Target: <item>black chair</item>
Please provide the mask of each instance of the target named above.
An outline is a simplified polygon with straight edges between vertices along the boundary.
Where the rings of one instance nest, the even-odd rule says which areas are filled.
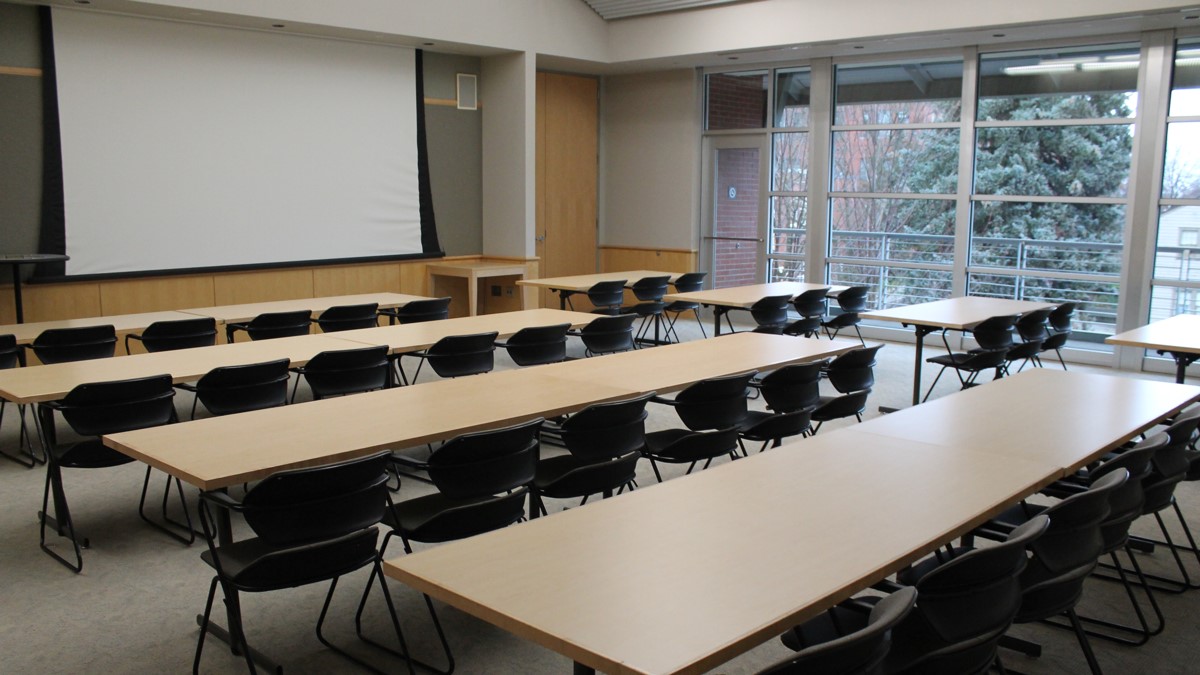
[[[732,427],[711,431],[689,431],[685,429],[674,429],[648,433],[642,455],[650,461],[658,482],[663,480],[657,463],[690,464],[685,474],[690,474],[698,463],[704,462],[702,469],[708,468],[713,460],[725,456],[731,459],[738,459],[738,429]]]
[[[1042,350],[1044,342],[1049,335],[1047,321],[1051,309],[1042,309],[1029,312],[1021,316],[1016,323],[1016,330],[1021,339],[1020,343],[1016,343],[1007,351],[1006,360],[1009,364],[1022,361],[1018,371],[1019,373],[1028,362],[1037,367],[1042,366],[1038,357]],[[1006,365],[1005,372],[1009,372],[1009,366]]]
[[[802,292],[792,300],[792,306],[799,315],[799,319],[787,325],[783,330],[783,334],[811,337],[819,336],[822,325],[827,309],[827,296],[828,288],[820,288]]]
[[[287,312],[263,313],[248,322],[238,322],[226,324],[227,343],[234,343],[235,335],[238,331],[245,331],[251,340],[257,340],[306,335],[310,333],[311,315],[310,309]]]
[[[192,670],[198,672],[218,585],[222,590],[224,604],[231,619],[228,638],[235,653],[243,656],[251,673],[256,671],[254,660],[267,661],[247,643],[240,608],[240,594],[274,591],[328,581],[330,585],[315,628],[319,642],[340,655],[375,671],[371,665],[327,641],[322,630],[339,578],[369,565],[373,569],[367,588],[378,579],[402,653],[408,652],[381,568],[377,526],[390,505],[386,484],[387,452],[378,454],[333,465],[292,470],[273,474],[251,488],[239,502],[224,491],[202,492],[201,521],[209,547],[200,558],[215,571],[208,593]],[[219,542],[214,513],[218,508],[243,515],[254,536],[234,542]],[[411,660],[407,669],[413,673]]]
[[[884,661],[891,647],[893,628],[911,612],[917,599],[916,588],[906,587],[892,593],[874,605],[866,619],[865,625],[860,629],[849,634],[803,649],[795,655],[766,669],[759,671],[759,675],[844,675],[852,673],[862,675],[883,675]]]
[[[412,301],[400,307],[392,309],[382,309],[377,312],[381,316],[387,316],[389,320],[389,325],[426,322],[446,319],[449,315],[449,308],[452,298],[447,297]]]
[[[68,506],[61,469],[92,469],[114,467],[134,462],[134,458],[107,447],[100,440],[103,435],[151,427],[171,422],[175,420],[174,393],[169,374],[134,379],[82,384],[75,387],[60,400],[39,403],[37,411],[47,458],[47,473],[40,520],[39,544],[42,550],[75,572],[82,570],[82,549],[89,546],[88,540],[77,532]],[[192,538],[190,520],[185,524],[168,521],[189,532],[185,537],[149,519],[144,511],[151,469],[147,467],[138,511],[144,520],[181,541],[190,542]],[[72,541],[75,557],[74,564],[45,544],[47,527]],[[57,439],[54,412],[60,414],[74,433],[83,436],[82,440],[60,444]],[[175,478],[185,516],[187,512],[181,485]],[[51,496],[53,500],[53,515],[49,510]],[[164,493],[164,516],[168,493]]]
[[[402,463],[406,468],[426,471],[438,492],[397,503],[387,510],[382,522],[390,528],[381,547],[382,554],[393,536],[399,536],[406,554],[412,552],[411,542],[440,543],[469,537],[505,527],[524,519],[529,486],[534,478],[538,460],[538,434],[543,418],[533,420],[503,428],[466,434],[450,440],[432,452],[424,463],[393,454],[392,461]],[[447,674],[454,669],[453,656],[430,598],[426,595],[425,600],[448,663],[447,670],[439,670],[414,660],[417,664]],[[371,586],[370,581],[355,617],[360,637],[366,639],[362,632],[361,616]]]
[[[647,433],[643,455],[649,459],[658,481],[662,480],[657,463],[690,463],[687,474],[693,470],[696,462],[705,461],[704,468],[708,467],[713,459],[725,455],[736,458],[739,447],[738,430],[745,422],[748,410],[747,399],[749,384],[756,373],[750,372],[699,381],[682,390],[672,399],[655,396],[650,401],[672,406],[685,428],[666,429]],[[713,430],[711,434],[696,434],[695,432]]]
[[[835,396],[822,396],[817,407],[811,414],[811,419],[816,423],[811,432],[815,434],[826,421],[854,416],[860,423],[871,390],[874,385],[874,374],[873,369],[877,352],[885,345],[880,344],[870,347],[865,347],[841,354],[830,362],[825,371],[830,383],[839,394]]]
[[[323,333],[327,333],[341,331],[376,327],[378,323],[378,303],[366,303],[368,304],[332,306],[328,308],[317,317],[316,322]]]
[[[494,346],[506,349],[508,354],[517,366],[528,366],[555,363],[566,360],[566,352],[567,334],[571,327],[569,323],[522,328],[505,341],[496,341]]]
[[[866,310],[867,297],[870,287],[866,286],[852,286],[840,292],[836,297],[839,306],[840,312],[822,321],[821,325],[831,339],[836,337],[842,329],[853,327],[864,347],[865,343],[858,326],[861,321],[859,314]]]
[[[1012,334],[1014,326],[1019,319],[1019,315],[1007,315],[988,318],[972,328],[971,333],[979,347],[966,352],[952,352],[946,337],[946,331],[943,331],[942,338],[948,353],[928,358],[925,362],[942,366],[923,399],[927,401],[947,367],[954,370],[963,390],[976,385],[980,374],[992,370],[997,378],[1002,375],[1008,362],[1007,357],[1013,346]]]
[[[40,333],[31,344],[22,344],[23,348],[30,349],[42,364],[52,364],[113,357],[117,340],[114,327],[110,325],[99,325],[74,328],[48,329]]]
[[[947,561],[933,560],[918,565],[908,580],[902,577],[901,582],[916,588],[917,597],[914,609],[892,629],[892,646],[885,659],[883,672],[912,675],[929,673],[964,674],[983,673],[999,662],[997,654],[998,644],[1016,616],[1021,600],[1020,576],[1027,567],[1027,548],[1049,528],[1049,518],[1040,515],[1014,530],[1003,543],[973,550],[963,550]],[[851,600],[784,634],[782,640],[786,646],[798,650],[823,643],[860,628],[867,619],[867,610],[880,600],[876,597],[865,597]],[[905,587],[884,583],[881,587],[894,593]]]
[[[630,289],[638,303],[621,311],[625,313],[631,313],[641,319],[635,338],[638,342],[647,341],[651,326],[654,328],[654,344],[660,342],[664,333],[665,310],[664,296],[667,292],[670,281],[670,276],[643,277],[632,285]]]
[[[531,519],[547,513],[543,498],[567,499],[582,498],[584,504],[589,496],[598,493],[607,498],[632,484],[645,439],[646,403],[655,395],[651,393],[628,399],[594,404],[570,416],[560,424],[545,423],[542,434],[553,433],[568,450],[569,454],[540,459],[532,485],[530,511]]]
[[[1066,345],[1072,331],[1072,319],[1077,306],[1076,302],[1063,302],[1050,312],[1048,318],[1049,334],[1041,346],[1041,352],[1043,353],[1053,350],[1056,354],[1064,370],[1067,370],[1061,351]]]
[[[613,316],[602,316],[594,319],[581,329],[577,331],[569,331],[568,334],[580,337],[584,345],[586,357],[633,350],[636,346],[634,341],[632,325],[637,316],[630,314]]]
[[[217,335],[216,320],[211,317],[199,317],[194,319],[152,322],[141,334],[127,334],[124,341],[126,353],[130,354],[130,339],[140,341],[147,352],[158,352],[215,345]]]
[[[290,370],[298,374],[291,398],[294,403],[301,379],[306,379],[312,392],[313,400],[382,389],[389,386],[391,369],[388,357],[389,346],[379,345],[344,350],[326,351],[316,354],[304,367],[295,367]]]
[[[0,452],[1,456],[27,467],[32,467],[37,461],[45,461],[35,452],[35,447],[29,434],[29,426],[27,422],[25,404],[17,404],[17,412],[19,419],[19,427],[18,438],[19,450],[24,456]],[[10,334],[0,335],[0,370],[19,367],[22,353],[14,335]],[[0,428],[2,428],[4,412],[7,403],[6,399],[0,398]]]
[[[700,303],[694,302],[677,300],[667,304],[664,308],[664,315],[669,315],[668,324],[668,341],[672,335],[677,343],[681,340],[675,330],[675,324],[681,314],[689,311],[693,313],[704,338],[707,337],[699,311]],[[680,275],[672,283],[677,293],[688,293],[702,290],[707,272],[693,272]]]
[[[775,334],[781,334],[787,323],[791,294],[774,296],[767,296],[755,302],[749,309],[750,313],[756,324],[755,332]],[[730,333],[736,332],[728,311],[725,316]]]
[[[396,363],[402,384],[411,384],[401,364],[404,357],[420,359],[411,381],[414,385],[423,365],[427,360],[438,377],[451,378],[490,372],[494,367],[495,342],[499,332],[491,332],[465,335],[447,336],[442,338],[425,350],[399,353]]]
[[[624,290],[628,280],[620,280],[602,281],[594,284],[586,291],[589,300],[594,307],[593,313],[612,315],[619,314],[624,302]],[[568,296],[568,306],[570,306],[570,297]]]
[[[739,428],[743,454],[747,454],[744,441],[761,442],[760,452],[770,445],[778,447],[784,438],[800,435],[807,435],[811,424],[811,413],[820,402],[819,382],[824,361],[786,366],[750,382],[751,387],[759,389],[768,411],[749,410]]]
[[[202,403],[209,413],[216,416],[269,408],[286,404],[288,396],[287,385],[289,378],[289,359],[214,368],[204,375],[194,384],[182,383],[176,387],[195,393],[190,417],[195,418],[197,402]]]

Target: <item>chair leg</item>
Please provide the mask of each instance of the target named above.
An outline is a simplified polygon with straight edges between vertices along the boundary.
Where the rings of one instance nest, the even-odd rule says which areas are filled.
[[[66,499],[59,466],[52,458],[47,464],[47,475],[43,498],[42,509],[38,514],[40,524],[39,545],[42,550],[65,566],[78,574],[82,569],[82,548],[88,547],[89,543],[86,538],[80,539],[74,529]],[[71,541],[75,555],[74,564],[57,553],[46,544],[46,531],[48,525],[60,536],[65,536]],[[49,515],[48,508],[51,495],[53,493],[54,515]]]
[[[1101,675],[1102,671],[1097,661],[1086,634],[1083,629],[1075,610],[1071,608],[1066,613],[1074,629],[1078,641],[1088,663],[1090,670],[1093,675]]]
[[[237,589],[220,582],[219,576],[214,576],[206,604],[205,613],[196,617],[197,623],[201,630],[194,659],[193,670],[194,675],[198,673],[204,641],[208,633],[228,644],[233,655],[243,657],[251,674],[257,672],[255,662],[265,665],[270,670],[280,673],[282,669],[260,652],[250,647],[245,635],[240,609],[240,600]],[[211,610],[215,596],[216,586],[221,583],[224,600],[231,625],[227,631],[211,621]]]
[[[1153,540],[1140,537],[1131,537],[1130,541],[1134,548],[1139,544],[1162,545],[1170,550],[1180,574],[1180,578],[1176,579],[1159,575],[1149,574],[1144,575],[1147,580],[1159,583],[1151,585],[1154,589],[1174,594],[1178,594],[1190,589],[1200,588],[1200,584],[1192,582],[1179,550],[1191,550],[1200,562],[1200,552],[1185,520],[1180,521],[1190,546],[1179,545],[1174,542],[1159,512],[1154,514],[1164,540]]]
[[[1135,583],[1130,580],[1115,551],[1110,552],[1110,558],[1138,620],[1138,625],[1134,626],[1087,616],[1077,616],[1080,622],[1089,626],[1101,627],[1108,630],[1084,629],[1087,635],[1111,642],[1132,646],[1139,646],[1145,644],[1153,636],[1161,633],[1165,625],[1165,619],[1151,588],[1147,583],[1139,563],[1129,548],[1125,547],[1140,585],[1145,592],[1156,619],[1156,626],[1152,628],[1134,591]],[[1050,620],[1044,623],[1063,629],[1074,630],[1071,625]],[[1093,575],[1109,581],[1110,578]],[[1125,637],[1131,635],[1136,637]]]
[[[923,402],[928,400],[929,397],[936,386],[942,375],[947,367],[943,366],[928,389],[926,394],[922,400]]]
[[[336,577],[331,583],[321,610],[315,630],[317,638],[325,647],[344,658],[373,672],[383,675],[384,671],[375,667],[358,657],[330,642],[323,634],[323,628],[333,596],[337,586],[338,579]],[[400,641],[402,652],[407,663],[410,674],[414,673],[411,658],[407,655],[407,651],[394,611],[389,601],[389,607],[392,619]],[[384,581],[377,557],[372,568],[372,576]],[[383,584],[384,594],[390,600],[385,584]]]
[[[706,340],[707,336],[704,328],[703,321],[698,308],[692,310],[695,315],[697,321],[700,329],[702,333],[702,337]]]
[[[651,465],[658,482],[660,483],[664,481],[663,480],[656,462],[653,458],[650,458]]]
[[[187,507],[185,494],[178,479],[168,476],[164,488],[161,509],[162,524],[153,520],[145,513],[145,506],[152,469],[147,465],[139,506],[139,515],[145,522],[178,541],[190,546],[195,540],[196,531],[193,526]],[[180,522],[168,516],[168,504],[172,481],[176,483],[182,511],[186,522]],[[163,522],[187,533],[185,536],[167,527]]]

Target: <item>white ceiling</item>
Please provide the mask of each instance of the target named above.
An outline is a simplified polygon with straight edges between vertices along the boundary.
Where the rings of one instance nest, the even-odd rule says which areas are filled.
[[[729,4],[743,0],[582,0],[602,17],[607,20],[682,10],[715,5]]]

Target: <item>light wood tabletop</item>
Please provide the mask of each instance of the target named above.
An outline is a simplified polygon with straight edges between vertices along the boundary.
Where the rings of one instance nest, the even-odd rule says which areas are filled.
[[[189,308],[178,310],[184,313],[215,318],[219,322],[225,323],[248,320],[265,313],[311,310],[315,316],[332,306],[378,303],[381,308],[398,307],[413,301],[427,299],[426,297],[390,292],[379,292],[362,294],[305,298],[197,308]]]
[[[20,404],[59,399],[77,385],[85,383],[128,379],[169,373],[175,383],[194,380],[216,367],[245,364],[287,358],[295,365],[302,365],[322,351],[353,349],[363,345],[329,335],[319,334],[211,346],[64,363],[0,370],[0,397]]]
[[[1115,345],[1137,347],[1156,350],[1161,354],[1169,354],[1176,362],[1176,380],[1179,384],[1184,382],[1187,366],[1200,357],[1200,315],[1181,314],[1106,338],[1106,343]]]
[[[651,270],[630,270],[632,271],[613,272],[519,280],[517,285],[537,287],[563,291],[585,292],[595,284],[604,281],[626,280],[628,286],[643,278],[665,276],[675,279],[681,273]]]
[[[466,284],[468,316],[478,315],[478,299],[479,281],[486,278],[501,277],[514,277],[518,281],[524,277],[527,265],[523,262],[471,261],[430,263],[426,265],[427,283],[431,293],[437,296],[444,295],[440,279],[444,277],[461,278]],[[532,304],[527,292],[522,294],[522,308],[530,308]]]
[[[1056,305],[1048,303],[973,296],[962,296],[931,302],[860,313],[861,318],[900,323],[905,326],[913,326],[915,330],[915,343],[912,405],[918,405],[920,400],[924,337],[935,330],[968,330],[983,321],[994,316],[1019,315],[1040,309],[1052,309]]]
[[[42,331],[50,329],[73,328],[112,324],[117,334],[140,331],[156,321],[165,321],[195,319],[194,315],[176,311],[151,312],[58,320],[8,325],[0,326],[0,334],[13,334],[19,344],[31,343]]]
[[[753,304],[763,298],[784,295],[796,296],[807,291],[825,288],[830,296],[834,296],[847,288],[846,286],[784,281],[681,293],[673,293],[665,295],[664,300],[668,302],[680,301],[685,302],[694,302],[714,308],[714,335],[721,335],[721,319],[729,310],[742,310],[750,308]]]
[[[573,327],[582,327],[599,316],[589,313],[543,308],[456,318],[442,320],[336,332],[339,338],[365,344],[378,345],[387,344],[394,352],[413,351],[427,348],[443,337],[497,331],[501,338],[505,338],[524,328],[567,323]]]
[[[385,574],[418,590],[595,669],[611,674],[702,673],[767,640],[923,555],[1045,483],[1044,465],[909,441],[863,442],[843,430],[824,434],[692,475],[466,540],[445,544],[385,562]]]

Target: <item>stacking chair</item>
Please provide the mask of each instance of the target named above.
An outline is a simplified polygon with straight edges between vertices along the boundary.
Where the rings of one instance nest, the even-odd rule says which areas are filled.
[[[567,334],[571,327],[569,323],[522,328],[505,341],[496,341],[494,346],[506,349],[509,356],[517,366],[528,366],[555,363],[566,360],[566,350]]]
[[[929,673],[982,674],[999,662],[997,655],[998,644],[1016,616],[1021,600],[1020,576],[1027,567],[1027,549],[1049,528],[1049,518],[1038,516],[1012,531],[1003,543],[973,550],[964,550],[947,562],[932,560],[918,565],[908,579],[900,578],[904,586],[887,583],[881,585],[894,594],[908,588],[916,588],[915,608],[893,627],[891,648],[887,654],[882,672],[911,675]],[[851,600],[784,634],[782,640],[786,646],[798,650],[812,648],[859,628],[869,619],[866,610],[881,601],[875,596]]]
[[[580,337],[584,344],[586,356],[595,356],[632,350],[636,348],[632,325],[637,316],[630,314],[613,316],[604,316],[594,319],[581,329],[577,331],[569,331],[568,334]]]
[[[842,675],[850,673],[865,675],[884,675],[883,664],[891,647],[892,631],[912,610],[917,599],[916,588],[906,587],[892,593],[874,605],[867,617],[865,625],[855,632],[803,649],[792,657],[759,672],[759,675]]]
[[[415,384],[422,366],[427,360],[436,374],[444,379],[490,372],[494,367],[495,342],[499,332],[490,332],[465,335],[447,336],[442,338],[425,350],[400,353],[396,363],[403,385],[411,384],[401,364],[404,357],[420,359],[411,381]]]
[[[636,336],[637,341],[645,341],[652,326],[656,340],[661,340],[664,333],[664,317],[665,305],[663,298],[667,291],[670,280],[669,276],[647,277],[638,280],[632,285],[631,290],[638,303],[630,308],[628,312],[640,317],[641,321]]]
[[[130,339],[140,341],[147,352],[156,352],[201,347],[214,345],[217,337],[216,320],[211,317],[200,317],[192,319],[153,322],[139,334],[127,334],[124,341],[127,354],[130,354]]]
[[[681,341],[675,329],[675,324],[681,314],[689,311],[693,313],[704,338],[707,338],[699,311],[700,303],[694,302],[677,300],[667,304],[664,308],[664,315],[669,315],[668,324],[668,341],[673,335],[676,342]],[[677,293],[687,293],[701,291],[707,272],[693,272],[680,275],[672,284]]]
[[[183,383],[176,387],[195,393],[190,417],[195,418],[197,402],[202,403],[209,413],[215,416],[245,412],[283,405],[287,403],[287,384],[289,380],[289,359],[214,368],[204,375],[195,384]]]
[[[74,328],[48,329],[40,333],[31,344],[22,344],[23,348],[30,349],[42,364],[52,364],[113,357],[117,340],[114,327],[110,325],[99,325]]]
[[[1018,372],[1028,363],[1032,363],[1036,368],[1041,366],[1039,355],[1048,336],[1047,320],[1051,310],[1047,309],[1042,309],[1029,312],[1021,316],[1016,323],[1016,330],[1022,341],[1013,345],[1006,354],[1006,361],[1010,364],[1018,361],[1022,362]],[[1007,364],[1004,371],[1009,372]]]
[[[114,467],[134,462],[133,458],[103,445],[100,436],[160,425],[174,421],[175,415],[171,377],[166,374],[135,379],[82,384],[75,387],[60,400],[39,403],[37,411],[47,457],[47,474],[41,513],[39,545],[46,553],[75,572],[81,572],[83,562],[81,549],[89,546],[89,541],[77,532],[68,506],[61,469],[92,469]],[[139,508],[142,519],[176,538],[191,543],[190,517],[187,524],[177,524],[188,532],[188,539],[147,518],[144,509],[151,468],[147,467]],[[46,528],[70,540],[74,548],[74,563],[60,555],[46,544]],[[60,414],[74,433],[83,436],[83,440],[59,444],[57,439],[54,412]],[[185,516],[187,513],[181,486],[175,478]],[[53,498],[53,515],[48,509]],[[164,492],[164,515],[167,496]]]
[[[393,454],[392,462],[401,462],[408,468],[427,471],[438,492],[400,502],[387,509],[382,521],[390,528],[380,550],[385,553],[392,536],[399,536],[406,554],[412,552],[411,542],[438,543],[461,539],[505,527],[524,519],[529,486],[534,478],[538,460],[538,434],[544,419],[539,418],[503,428],[466,434],[450,440],[432,452],[424,463]],[[419,662],[424,667],[447,674],[454,669],[453,656],[431,600],[426,594],[425,600],[448,663],[447,670],[439,670]],[[361,615],[371,587],[369,580],[356,616],[356,625],[362,638]]]
[[[774,371],[759,379],[751,380],[750,385],[760,391],[768,411],[749,410],[739,428],[743,455],[747,454],[744,441],[761,442],[760,452],[770,445],[778,447],[784,438],[800,435],[807,435],[811,424],[811,414],[820,402],[819,382],[824,362],[789,365]]]
[[[1053,350],[1056,354],[1064,370],[1066,370],[1065,362],[1060,349],[1064,348],[1072,332],[1072,320],[1077,304],[1073,302],[1063,302],[1050,312],[1048,317],[1049,331],[1048,336],[1041,345],[1041,352],[1044,353]]]
[[[327,333],[341,331],[376,327],[378,323],[378,303],[366,303],[368,304],[332,306],[328,308],[317,317],[316,322],[323,333]]]
[[[820,288],[803,292],[795,297],[792,301],[792,306],[799,315],[799,319],[787,325],[783,330],[783,334],[811,337],[819,336],[822,325],[827,309],[827,296],[828,288]]]
[[[569,454],[539,460],[531,492],[530,518],[547,514],[543,498],[567,499],[582,498],[584,504],[590,495],[600,493],[604,499],[632,484],[645,439],[646,403],[655,395],[651,393],[629,399],[593,404],[557,424],[545,423],[543,433],[553,433],[567,449]]]
[[[389,320],[389,325],[415,323],[446,319],[449,315],[449,308],[452,298],[447,296],[439,298],[413,301],[395,309],[382,309],[377,312],[381,316],[387,316]]]
[[[754,332],[780,334],[787,324],[788,316],[788,309],[791,298],[790,294],[764,297],[754,303],[749,310],[756,324]],[[729,332],[736,332],[729,314],[725,314]]]
[[[291,399],[294,403],[301,378],[307,380],[315,400],[330,397],[382,389],[389,386],[391,372],[387,344],[358,348],[321,352],[312,358],[305,366],[291,368],[298,376],[294,385]]]
[[[841,354],[830,362],[825,371],[829,381],[839,395],[835,396],[822,396],[816,408],[811,415],[811,420],[817,423],[811,431],[814,435],[826,421],[854,416],[860,423],[871,390],[874,385],[874,369],[876,353],[885,345],[880,344],[870,347],[865,347]]]
[[[19,425],[18,442],[20,446],[19,451],[28,457],[27,459],[20,454],[14,456],[7,453],[0,452],[1,456],[28,467],[32,467],[39,459],[29,434],[29,429],[26,416],[26,405],[17,403],[17,412],[19,419]],[[18,367],[22,353],[14,335],[10,334],[0,335],[0,370],[10,369]],[[2,428],[4,412],[8,400],[0,398],[0,428]]]
[[[955,352],[951,350],[944,331],[942,337],[948,353],[927,358],[925,362],[942,366],[923,399],[927,401],[947,367],[953,369],[960,380],[961,388],[966,389],[978,384],[977,379],[982,372],[993,371],[996,377],[1001,377],[1008,362],[1008,354],[1013,345],[1012,333],[1019,315],[989,317],[971,329],[972,335],[979,346],[967,352]]]
[[[329,642],[322,630],[339,578],[369,565],[372,571],[367,590],[378,579],[401,653],[408,653],[382,570],[377,526],[390,504],[386,484],[387,452],[336,464],[275,473],[249,489],[240,502],[221,490],[202,493],[200,519],[209,548],[200,557],[214,571],[205,606],[192,671],[198,673],[218,585],[231,621],[228,634],[234,653],[243,656],[251,673],[256,672],[254,661],[268,660],[248,645],[240,609],[240,594],[275,591],[322,582],[330,582],[316,625],[317,640],[336,653],[374,671],[372,666]],[[216,510],[226,510],[243,515],[254,536],[231,542],[219,541],[216,523]],[[414,673],[410,660],[407,671]]]
[[[235,335],[238,331],[245,331],[251,340],[257,340],[304,335],[310,334],[311,310],[301,310],[288,312],[263,313],[248,322],[238,322],[226,324],[227,343],[234,343]]]
[[[839,314],[831,315],[820,323],[830,338],[835,338],[842,329],[853,327],[863,345],[865,344],[858,325],[861,321],[859,314],[866,310],[866,304],[869,287],[865,286],[852,286],[840,292],[836,297],[840,310]]]
[[[599,314],[615,315],[620,313],[620,309],[624,303],[624,290],[628,280],[612,280],[598,282],[591,286],[586,293],[590,302],[594,307],[593,312]],[[568,306],[570,306],[570,299],[568,295]]]
[[[706,469],[713,459],[725,455],[736,458],[738,449],[738,430],[745,422],[748,410],[747,399],[749,384],[756,373],[751,372],[699,381],[682,390],[672,399],[655,396],[650,401],[672,406],[685,428],[666,429],[647,433],[643,454],[650,460],[658,481],[662,481],[657,462],[690,464],[687,473],[691,472],[697,462],[704,460]],[[709,430],[713,433],[695,433]]]

